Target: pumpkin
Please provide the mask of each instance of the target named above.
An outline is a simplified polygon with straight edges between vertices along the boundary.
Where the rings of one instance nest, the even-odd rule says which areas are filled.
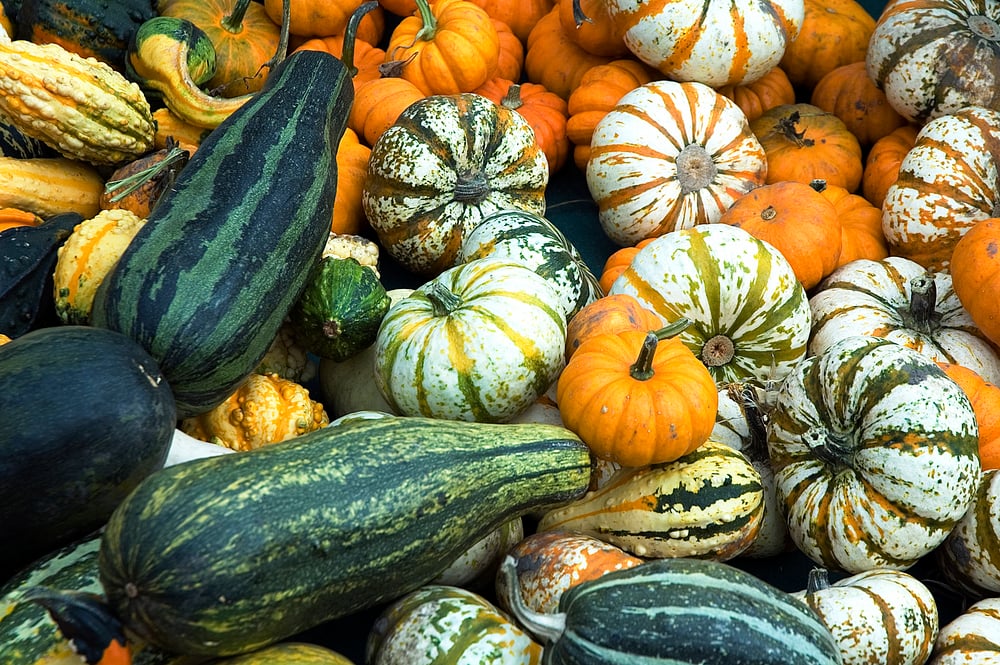
[[[984,665],[993,665],[1000,660],[1000,598],[992,597],[978,600],[940,629],[928,665],[959,665],[973,663]]]
[[[935,551],[937,561],[944,577],[967,596],[977,598],[997,595],[1000,590],[1000,566],[995,555],[1000,547],[1000,470],[985,470],[971,506],[949,533],[942,546]]]
[[[365,214],[386,251],[412,272],[431,275],[456,264],[463,238],[488,215],[499,210],[518,209],[543,216],[545,208],[545,189],[548,182],[548,163],[524,117],[473,92],[459,95],[434,95],[412,103],[373,145],[362,195]]]
[[[502,422],[522,411],[546,391],[564,366],[565,320],[558,294],[547,280],[525,266],[486,256],[445,270],[390,307],[380,326],[375,344],[376,381],[379,388],[395,412],[405,415],[483,422]]]
[[[534,132],[536,141],[544,152],[548,163],[550,174],[559,171],[567,161],[570,150],[570,142],[566,134],[566,125],[568,117],[567,102],[541,85],[528,82],[519,84],[505,78],[493,78],[475,90],[475,92],[506,108],[516,111],[526,119]]]
[[[1000,218],[989,217],[973,224],[957,242],[951,255],[950,270],[954,292],[978,329],[995,344],[1000,344],[1000,303],[992,296],[1000,278],[1000,259],[996,251],[997,239],[1000,234]]]
[[[657,330],[663,326],[663,322],[658,315],[629,294],[621,293],[601,297],[584,306],[569,319],[567,328],[566,357],[568,362],[583,341],[601,334],[614,334],[628,330],[643,332]]]
[[[330,422],[322,404],[310,398],[308,389],[297,383],[274,374],[264,375],[254,373],[227,399],[208,412],[180,420],[179,429],[193,438],[223,445],[236,451],[246,451],[281,442],[324,427]]]
[[[525,43],[535,25],[554,8],[555,4],[554,0],[471,0],[483,8],[491,17],[505,23],[521,43]],[[515,77],[511,80],[520,80]]]
[[[1000,386],[984,380],[977,372],[961,365],[939,361],[938,365],[961,387],[970,401],[976,416],[979,438],[979,454],[981,466],[985,470],[1000,469]]]
[[[158,151],[175,145],[191,155],[196,151],[201,142],[212,130],[187,123],[165,107],[162,107],[153,112],[153,116],[156,126],[154,137],[154,146]]]
[[[888,247],[882,228],[882,212],[880,208],[872,205],[865,197],[850,192],[844,188],[817,180],[810,184],[833,204],[842,229],[840,258],[837,265],[839,267],[858,259],[880,260],[888,257]]]
[[[214,75],[204,85],[219,96],[232,97],[258,91],[266,80],[267,70],[264,66],[277,52],[279,40],[279,25],[268,16],[263,4],[249,0],[172,0],[160,15],[188,19],[207,34],[216,51],[216,66]]]
[[[404,62],[400,76],[410,81],[426,95],[467,93],[473,91],[495,75],[499,57],[499,37],[490,17],[482,8],[469,0],[417,0],[418,13],[402,19],[392,31],[386,49],[388,56]]]
[[[837,116],[858,140],[863,148],[867,148],[879,139],[908,122],[887,102],[885,93],[867,76],[864,59],[843,65],[829,71],[812,89],[809,103]]]
[[[371,151],[369,147],[361,142],[357,134],[347,127],[340,141],[337,153],[337,184],[331,222],[331,231],[338,234],[356,235],[368,230],[369,226],[362,204],[362,190],[367,174],[367,168]]]
[[[859,188],[863,166],[861,144],[839,117],[810,104],[800,103],[775,107],[766,111],[749,124],[763,148],[767,163],[767,184],[788,180],[807,184],[818,178],[853,192]]]
[[[780,384],[767,440],[778,496],[784,508],[790,535],[797,548],[820,566],[852,573],[883,567],[904,570],[940,545],[973,502],[981,474],[977,450],[977,427],[973,408],[959,386],[925,355],[884,338],[856,335],[839,340],[820,353],[801,360]]]
[[[572,41],[566,34],[561,23],[558,6],[553,6],[549,13],[542,17],[530,32],[525,48],[524,74],[529,81],[543,85],[547,89],[567,100],[588,70],[597,65],[607,64],[612,58],[590,53]]]
[[[495,74],[498,77],[513,81],[521,81],[525,55],[524,44],[505,22],[492,18],[493,25],[497,32],[499,44],[498,62]]]
[[[639,59],[656,68],[670,79],[681,81],[695,81],[714,87],[749,83],[763,76],[780,62],[787,46],[799,33],[804,17],[803,0],[769,0],[752,3],[708,3],[692,0],[683,0],[679,3],[655,4],[632,3],[621,0],[609,0],[609,9],[629,48]]]
[[[929,656],[938,632],[938,612],[936,600],[926,585],[908,572],[891,569],[877,568],[845,577],[831,584],[826,568],[814,568],[809,572],[807,589],[794,595],[804,601],[830,630],[839,647],[844,665],[866,665],[872,663],[892,663],[896,665],[923,665]]]
[[[881,209],[889,187],[896,182],[902,160],[914,145],[919,128],[911,124],[906,124],[894,130],[874,143],[868,151],[862,176],[862,195],[875,207]]]
[[[714,426],[718,403],[714,379],[698,358],[674,335],[689,323],[684,319],[656,331],[628,330],[617,333],[602,333],[586,338],[571,356],[558,379],[556,400],[565,426],[578,435],[597,457],[632,467],[673,461],[691,452],[705,442]]]
[[[768,167],[764,149],[751,131],[745,116],[735,103],[701,83],[660,80],[645,84],[624,95],[594,128],[586,172],[586,183],[598,209],[598,219],[607,237],[621,246],[633,245],[646,238],[717,221],[723,212],[738,198],[764,182]]]
[[[589,53],[616,58],[628,57],[633,55],[624,40],[624,31],[620,23],[616,22],[610,12],[611,0],[558,0],[557,4],[561,24],[565,34],[575,43]]]
[[[786,48],[780,63],[793,85],[809,90],[813,88],[826,73],[842,65],[865,59],[869,40],[875,28],[875,20],[858,0],[805,0],[803,18],[800,32]]]
[[[892,254],[910,258],[930,270],[948,270],[955,245],[966,232],[980,221],[993,217],[1000,203],[1000,181],[996,156],[1000,153],[1000,137],[996,129],[1000,124],[1000,112],[980,107],[967,107],[959,111],[934,119],[924,125],[900,164],[896,181],[888,188],[883,204],[883,230]]]
[[[351,16],[359,7],[358,3],[352,2],[317,0],[288,0],[290,12],[288,27],[290,35],[305,38],[333,36],[344,33]],[[360,22],[357,37],[373,44],[379,43],[383,30],[385,19],[383,10],[379,7],[372,11],[368,11]],[[282,25],[283,3],[287,0],[262,0],[266,13],[276,25]]]
[[[737,104],[747,117],[748,121],[756,119],[765,111],[780,105],[791,104],[796,101],[795,90],[781,66],[776,66],[757,80],[739,85],[722,86],[716,89],[721,94],[731,99]]]
[[[628,293],[654,311],[667,323],[684,317],[693,322],[677,336],[706,364],[717,383],[753,380],[760,382],[779,381],[805,356],[811,320],[807,295],[787,260],[774,248],[739,228],[721,224],[707,224],[661,236],[639,251],[612,286],[608,293]]]
[[[935,361],[955,363],[968,367],[991,381],[1000,381],[1000,356],[978,329],[952,289],[952,276],[945,272],[930,272],[911,260],[900,257],[888,257],[880,261],[857,260],[839,268],[820,284],[810,299],[812,325],[809,354],[821,353],[842,338],[854,335],[866,335],[883,338],[910,348]]]
[[[343,59],[347,65],[353,67],[356,71],[352,77],[355,93],[366,83],[381,77],[381,67],[387,58],[384,49],[360,38],[355,38],[345,53],[345,33],[323,37],[317,37],[306,39],[293,50],[317,50],[326,52],[336,57]]]
[[[920,123],[955,112],[967,106],[979,106],[1000,110],[1000,64],[996,57],[996,44],[1000,30],[1000,10],[995,6],[972,0],[890,0],[884,7],[871,36],[865,59],[870,78],[884,91],[891,106],[908,121]]]
[[[395,75],[384,75],[366,82],[357,88],[348,119],[348,128],[355,132],[368,147],[374,146],[379,137],[398,120],[403,111],[411,105],[425,97],[424,93],[410,81]]]
[[[719,222],[740,228],[775,247],[787,259],[795,274],[806,290],[810,290],[837,267],[841,252],[843,229],[832,203],[809,185],[795,181],[781,181],[759,187],[739,198],[720,216]]]
[[[656,237],[651,237],[640,241],[632,246],[620,248],[612,252],[605,261],[599,280],[602,290],[606,293],[610,290],[611,286],[617,277],[627,268],[631,261],[641,248],[653,241]]]
[[[569,96],[567,108],[568,116],[566,130],[568,138],[574,146],[573,153],[574,163],[581,171],[585,171],[590,152],[590,144],[594,129],[599,121],[605,116],[626,93],[654,79],[654,74],[649,67],[633,58],[614,60],[605,64],[597,65],[587,70]]]

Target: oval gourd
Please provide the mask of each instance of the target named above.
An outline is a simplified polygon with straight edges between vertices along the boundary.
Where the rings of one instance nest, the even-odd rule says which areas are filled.
[[[994,665],[1000,662],[1000,598],[991,597],[978,600],[940,629],[928,665],[962,665],[974,662],[983,665]]]

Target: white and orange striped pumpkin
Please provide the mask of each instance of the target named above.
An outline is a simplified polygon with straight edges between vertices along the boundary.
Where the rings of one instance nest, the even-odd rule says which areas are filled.
[[[979,221],[994,216],[1000,205],[1000,171],[997,160],[1000,150],[1000,112],[980,107],[968,107],[954,113],[931,120],[919,132],[913,147],[901,161],[897,181],[888,188],[883,204],[883,230],[892,254],[907,257],[930,269],[941,270],[948,268],[953,247],[969,228]]]
[[[805,13],[804,0],[762,0],[755,2],[707,2],[703,0],[675,0],[671,2],[642,2],[638,0],[609,0],[608,7],[614,23],[623,34],[626,45],[639,59],[657,69],[670,79],[684,81],[696,81],[713,87],[747,84],[759,79],[780,62],[788,43],[795,39],[801,28]]]
[[[946,579],[969,596],[978,597],[1000,595],[1000,562],[997,557],[1000,552],[1000,469],[985,470],[972,506],[953,529],[942,546],[935,551],[939,567]]]
[[[764,149],[749,127],[745,114],[735,103],[704,84],[662,80],[647,83],[625,94],[594,128],[586,171],[587,186],[597,205],[600,224],[608,237],[621,246],[631,246],[646,238],[715,221],[736,199],[765,182],[767,165]]]
[[[1000,110],[1000,59],[996,56],[1000,41],[1000,5],[980,0],[892,0],[885,5],[870,39],[866,57],[866,68],[870,77],[883,90],[890,105],[907,120],[920,124],[930,119],[955,112],[964,107],[974,105]]]
[[[989,597],[977,601],[940,629],[928,665],[1000,665],[1000,597]]]

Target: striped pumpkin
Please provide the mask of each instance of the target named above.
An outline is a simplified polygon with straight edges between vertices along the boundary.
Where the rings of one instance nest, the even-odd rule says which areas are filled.
[[[723,444],[709,440],[694,451],[673,462],[641,467],[623,467],[602,487],[573,502],[545,513],[538,524],[538,531],[558,530],[578,532],[595,537],[615,545],[636,556],[653,558],[676,557],[696,557],[726,560],[738,555],[752,543],[760,529],[764,506],[763,488],[760,475],[743,454]]]
[[[993,597],[980,600],[974,603],[958,616],[941,628],[936,639],[935,646],[927,665],[997,665],[1000,661],[1000,597]]]
[[[783,503],[792,540],[810,559],[825,567],[854,573],[878,567],[905,569],[940,545],[973,501],[981,474],[975,414],[966,395],[930,358],[904,346],[877,337],[855,336],[837,341],[820,354],[803,359],[781,384],[772,418],[767,447],[774,467],[778,497]]]
[[[918,123],[954,112],[966,106],[977,105],[1000,110],[1000,60],[998,56],[1000,33],[1000,8],[994,3],[981,0],[892,0],[885,5],[871,37],[866,55],[866,67],[870,78],[884,91],[891,106],[907,120]]]
[[[971,597],[978,597],[1000,595],[1000,471],[993,469],[984,472],[971,507],[949,534],[943,545],[935,551],[941,569],[945,577]]]
[[[958,364],[972,369],[990,382],[1000,382],[1000,355],[979,330],[953,290],[951,275],[946,272],[929,272],[914,261],[901,257],[889,257],[880,261],[860,259],[842,266],[824,280],[810,298],[812,329],[808,350],[810,355],[821,353],[839,339],[853,335],[867,335],[881,337],[913,349],[936,361]]]
[[[606,235],[621,246],[631,246],[646,238],[715,221],[736,199],[765,182],[767,166],[763,147],[750,129],[744,112],[732,101],[702,83],[661,80],[647,83],[625,94],[597,124],[592,135],[586,173],[587,186],[598,208],[598,218]]]
[[[667,3],[646,3],[635,0],[609,0],[608,9],[618,30],[624,33],[625,44],[642,61],[656,68],[668,78],[681,81],[697,81],[713,87],[748,84],[761,78],[780,62],[787,45],[793,41],[801,29],[805,11],[803,0],[764,0],[757,2],[705,2],[701,0],[684,0]]]
[[[677,336],[702,359],[718,383],[753,380],[760,382],[779,381],[805,356],[811,320],[807,296],[787,260],[772,246],[755,238],[744,230],[729,225],[710,224],[673,232],[656,239],[637,253],[630,264],[612,284],[609,293],[629,293],[669,323],[686,316],[693,323]]]
[[[546,392],[563,367],[566,323],[558,293],[547,280],[525,266],[488,256],[449,268],[390,307],[382,322],[375,343],[376,383],[395,413],[481,422],[501,422],[518,414]]]
[[[997,158],[1000,152],[1000,112],[979,107],[968,107],[928,122],[919,132],[912,147],[900,163],[897,180],[888,188],[883,203],[883,229],[891,254],[907,257],[932,270],[943,270],[948,267],[953,247],[969,228],[979,221],[992,217],[1000,205],[1000,179]]]

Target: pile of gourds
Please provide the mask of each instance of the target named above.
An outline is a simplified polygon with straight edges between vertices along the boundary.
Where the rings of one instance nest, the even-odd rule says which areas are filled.
[[[878,17],[854,0],[627,4],[619,0],[385,0],[363,3],[304,0],[117,0],[102,11],[94,0],[11,0],[0,19],[0,422],[0,512],[22,545],[0,545],[0,653],[13,663],[144,662],[402,663],[867,662],[944,665],[1000,658],[1000,306],[990,294],[1000,287],[1000,101],[999,14],[968,1],[890,0]],[[24,406],[83,384],[89,371],[105,377],[67,418],[55,418],[28,438],[6,425],[43,417]],[[550,206],[570,180],[587,192],[587,218],[559,219]],[[806,580],[748,574],[796,557],[814,567]],[[125,405],[80,436],[78,419],[109,399]],[[320,640],[323,627],[355,619],[367,635]],[[612,248],[588,262],[578,248],[599,238]],[[34,492],[47,503],[44,527],[31,524]],[[156,408],[140,428],[129,397]],[[80,633],[80,612],[96,613],[97,633]],[[66,367],[42,370],[47,349]],[[42,495],[49,464],[56,488]]]

